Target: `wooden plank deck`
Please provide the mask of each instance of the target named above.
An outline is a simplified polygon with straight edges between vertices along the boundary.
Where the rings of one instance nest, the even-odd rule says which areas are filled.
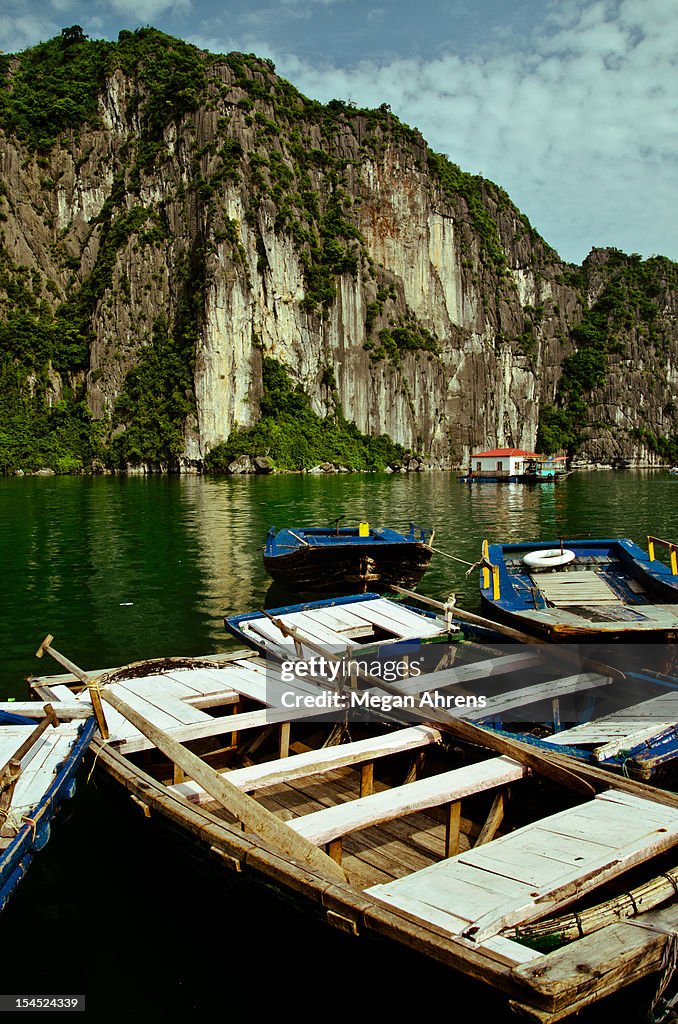
[[[548,602],[558,607],[570,605],[611,604],[619,604],[623,603],[604,578],[594,570],[578,570],[569,572],[534,574],[531,578],[534,585],[543,595]]]
[[[552,700],[568,694],[578,693],[612,684],[614,680],[610,677],[595,673],[582,673],[571,676],[545,682],[488,697],[484,707],[450,711],[470,721],[481,721],[504,714],[509,711],[516,711],[535,703]]]
[[[589,722],[559,732],[548,738],[549,744],[575,746],[592,746],[594,755],[599,760],[604,760],[626,749],[631,749],[678,725],[678,692],[672,691]]]
[[[38,803],[53,780],[58,766],[67,756],[79,730],[80,722],[61,724],[56,729],[50,728],[36,740],[21,760],[21,772],[13,793],[10,807],[13,815],[27,814]],[[35,729],[34,725],[23,726],[10,725],[0,728],[0,767],[8,761]]]
[[[391,883],[370,888],[367,892],[391,906],[401,907],[424,921],[434,918],[438,924],[445,923],[450,935],[461,934],[479,943],[508,926],[546,916],[576,898],[671,847],[678,837],[678,810],[611,789],[591,801],[520,828],[500,838]]]
[[[290,710],[281,706],[282,691],[303,696],[319,693],[317,687],[302,680],[276,685],[277,675],[258,664],[231,663],[226,668],[213,670],[195,669],[173,670],[167,677],[163,674],[139,677],[107,684],[110,689],[151,722],[181,742],[230,733],[271,723],[288,721],[291,716]],[[109,741],[127,754],[151,748],[153,744],[111,706],[106,705],[105,714],[110,733]],[[193,703],[194,698],[212,686],[216,705],[222,704],[224,695],[245,696],[257,700],[263,706],[261,711],[244,712],[236,715],[214,716]],[[72,693],[65,684],[57,684],[47,688],[57,701],[63,697],[73,703]],[[294,719],[317,714],[317,709],[294,708]],[[90,709],[91,705],[88,691],[84,689],[75,699]]]
[[[351,605],[351,612],[371,624],[393,633],[394,637],[400,637],[404,639],[411,639],[431,637],[441,635],[442,631],[440,623],[417,614],[409,609],[383,598],[377,598]]]
[[[58,767],[68,756],[78,732],[79,727],[76,723],[62,726],[57,729],[42,735],[48,739],[25,767],[22,761],[22,773],[15,788],[11,804],[12,810],[22,814],[29,814],[31,809],[36,806],[55,777]]]

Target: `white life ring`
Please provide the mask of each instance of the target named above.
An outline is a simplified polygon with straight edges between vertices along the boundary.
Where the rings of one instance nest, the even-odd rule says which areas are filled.
[[[574,551],[567,549],[562,550],[558,548],[556,549],[549,549],[530,552],[523,557],[523,562],[531,568],[556,568],[561,567],[569,563],[575,559],[576,555]]]

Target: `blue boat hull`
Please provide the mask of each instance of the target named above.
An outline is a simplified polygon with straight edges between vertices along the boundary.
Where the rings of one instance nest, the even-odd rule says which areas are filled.
[[[394,585],[410,586],[418,583],[429,566],[433,551],[427,542],[428,531],[412,528],[409,535],[403,535],[391,530],[371,530],[363,537],[357,529],[296,529],[269,532],[263,556],[264,567],[276,582],[287,587],[291,586],[311,591],[335,591],[345,588],[381,589]]]
[[[34,811],[31,820],[26,822],[0,856],[0,911],[2,911],[28,870],[36,852],[43,848],[49,840],[52,821],[61,803],[74,795],[77,773],[96,728],[96,721],[92,718],[85,721],[73,746]],[[29,719],[14,718],[14,722],[35,724]],[[13,716],[4,716],[3,721],[10,722]]]

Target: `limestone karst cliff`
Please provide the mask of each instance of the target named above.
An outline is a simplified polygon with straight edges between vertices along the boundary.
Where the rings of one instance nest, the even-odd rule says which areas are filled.
[[[75,28],[29,52],[1,58],[0,135],[0,470],[48,464],[65,471],[91,465],[196,467],[237,428],[250,427],[259,418],[264,359],[282,363],[320,416],[339,414],[367,435],[383,434],[443,467],[463,464],[473,446],[559,447],[602,462],[617,457],[658,462],[678,456],[678,330],[676,324],[676,265],[660,257],[645,261],[611,250],[594,250],[581,268],[563,264],[499,187],[431,152],[421,135],[402,124],[387,107],[363,111],[336,100],[325,106],[303,97],[265,61],[249,54],[209,55],[151,29],[122,33],[117,44],[88,40]]]

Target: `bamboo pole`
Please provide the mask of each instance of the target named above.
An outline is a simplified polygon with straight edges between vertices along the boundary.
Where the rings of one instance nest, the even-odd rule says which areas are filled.
[[[531,941],[551,939],[566,943],[595,932],[622,919],[639,915],[678,894],[678,867],[675,867],[627,892],[598,905],[579,912],[516,927],[505,933],[508,938]]]

